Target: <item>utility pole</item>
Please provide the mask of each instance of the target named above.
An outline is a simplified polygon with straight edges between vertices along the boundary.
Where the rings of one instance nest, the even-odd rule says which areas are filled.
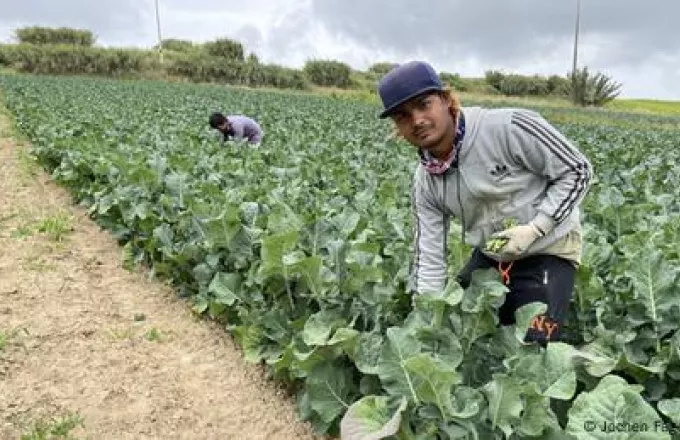
[[[576,74],[577,70],[578,44],[578,40],[580,23],[580,0],[576,0],[577,5],[576,14],[575,28],[574,41],[573,60],[572,75],[572,99],[575,104],[577,100],[576,97],[577,89],[576,82],[577,78]]]
[[[158,0],[155,0],[155,9],[157,25],[158,40],[159,52],[160,62],[162,65],[163,61],[163,54],[162,41],[161,28],[159,10]]]

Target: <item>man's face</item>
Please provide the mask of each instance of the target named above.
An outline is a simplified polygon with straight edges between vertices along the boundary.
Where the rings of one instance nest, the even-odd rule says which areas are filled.
[[[401,135],[410,143],[425,150],[429,150],[440,146],[447,137],[452,137],[454,132],[453,120],[449,112],[448,104],[443,97],[435,93],[430,93],[413,98],[400,106],[393,112],[392,117]]]

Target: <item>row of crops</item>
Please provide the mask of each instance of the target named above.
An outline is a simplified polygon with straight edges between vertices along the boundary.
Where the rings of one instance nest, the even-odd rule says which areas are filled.
[[[248,361],[265,363],[272,377],[290,384],[297,396],[299,415],[322,433],[371,432],[374,439],[613,438],[668,439],[680,424],[680,236],[680,121],[675,119],[555,109],[542,112],[584,150],[595,167],[596,179],[584,205],[584,263],[579,272],[564,342],[550,344],[547,349],[521,344],[523,323],[528,322],[536,308],[523,308],[518,327],[497,328],[495,310],[502,305],[505,289],[494,271],[478,272],[468,290],[453,283],[437,295],[413,298],[404,292],[411,258],[410,184],[416,158],[411,147],[390,139],[390,125],[376,118],[377,108],[368,104],[303,95],[208,86],[11,75],[0,77],[2,98],[39,161],[101,225],[119,240],[125,266],[145,265],[155,276],[170,280],[195,311],[221,322],[239,343]],[[207,116],[216,109],[256,117],[267,133],[259,149],[235,143],[223,145],[207,128]],[[449,242],[450,273],[457,273],[469,254],[454,225]]]

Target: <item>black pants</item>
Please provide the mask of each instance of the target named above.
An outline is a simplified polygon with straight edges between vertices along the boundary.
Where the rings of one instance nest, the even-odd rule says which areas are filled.
[[[568,313],[569,303],[573,294],[576,268],[572,263],[565,259],[550,255],[534,255],[515,261],[508,272],[509,278],[507,285],[509,289],[505,301],[499,310],[500,325],[510,325],[515,324],[514,312],[522,306],[532,302],[541,302],[547,305],[546,313],[536,316],[531,323],[525,338],[525,342],[537,342],[544,346],[548,341],[555,341],[559,340],[561,329]],[[463,288],[467,288],[471,281],[472,273],[478,269],[499,268],[499,264],[482,253],[479,249],[475,249],[469,261],[456,278]],[[507,264],[503,264],[503,270],[507,269]]]

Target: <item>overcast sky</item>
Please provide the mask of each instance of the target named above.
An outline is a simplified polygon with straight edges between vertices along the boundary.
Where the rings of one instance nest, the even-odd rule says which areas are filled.
[[[248,52],[255,52],[261,60],[300,68],[307,58],[339,59],[361,70],[377,61],[401,62],[414,59],[428,60],[438,69],[470,76],[480,76],[489,69],[528,74],[566,74],[571,68],[576,0],[217,0],[158,0],[163,37],[204,41],[223,36],[240,39]],[[680,28],[676,25],[680,14],[680,0],[583,0],[578,64],[610,74],[624,86],[622,96],[680,100]],[[149,47],[157,43],[154,0],[0,0],[0,42],[11,42],[13,29],[26,25],[86,27],[96,34],[100,45]]]

